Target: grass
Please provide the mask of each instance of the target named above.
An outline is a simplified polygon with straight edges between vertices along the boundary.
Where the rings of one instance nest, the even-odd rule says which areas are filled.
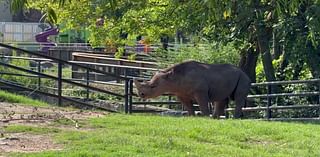
[[[24,96],[15,94],[0,90],[0,102],[8,102],[13,103],[28,104],[30,106],[41,107],[45,107],[50,106],[46,103],[41,101],[31,99]]]
[[[52,133],[56,133],[60,132],[60,129],[55,128],[41,127],[37,127],[21,125],[10,125],[6,127],[5,126],[4,131],[7,133],[15,133],[26,132],[34,134],[43,134]]]
[[[59,156],[77,157],[104,156],[139,156],[143,157],[148,156],[170,157],[174,156],[183,157],[203,157],[210,156],[233,157],[268,157],[273,156],[284,157],[307,156],[316,157],[320,156],[320,124],[315,123],[311,124],[303,123],[273,122],[250,120],[214,120],[209,118],[193,117],[165,117],[149,115],[132,115],[110,114],[101,118],[95,118],[79,121],[81,127],[86,129],[62,129],[58,126],[71,126],[75,125],[64,118],[56,122],[49,127],[25,126],[21,124],[11,124],[2,129],[5,133],[17,133],[21,132],[35,134],[41,134],[53,136],[55,141],[64,146],[64,150],[54,151],[49,151],[30,153],[21,153],[1,154],[7,156],[28,156],[35,157],[50,156],[54,157]],[[24,97],[0,91],[0,99],[11,102],[35,105],[47,105],[47,104],[29,99]]]
[[[55,140],[65,146],[64,150],[60,151],[52,151],[36,153],[18,154],[11,154],[14,156],[72,156],[76,157],[80,156],[159,156],[163,157],[180,156],[220,156],[253,157],[257,156],[261,157],[280,156],[278,157],[305,156],[320,156],[320,125],[312,124],[304,124],[277,122],[271,122],[248,120],[214,120],[207,118],[188,117],[184,118],[152,116],[111,114],[103,118],[96,118],[85,121],[86,127],[93,128],[89,130],[69,131],[44,131],[54,133]],[[29,131],[30,129],[22,130],[20,131]],[[44,133],[40,131],[37,133]]]

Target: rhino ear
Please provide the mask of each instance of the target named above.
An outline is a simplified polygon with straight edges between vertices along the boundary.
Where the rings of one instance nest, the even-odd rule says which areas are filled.
[[[164,78],[167,80],[171,79],[173,74],[173,72],[172,71],[168,71],[168,73],[167,71]]]

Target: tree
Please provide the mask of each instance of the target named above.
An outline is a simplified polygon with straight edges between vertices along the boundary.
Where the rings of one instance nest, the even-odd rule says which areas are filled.
[[[320,71],[318,55],[319,27],[320,21],[318,16],[319,12],[319,1],[315,0],[294,0],[289,2],[285,0],[261,0],[225,1],[191,0],[187,1],[183,0],[134,0],[130,1],[124,0],[109,0],[105,1],[97,0],[71,0],[61,3],[57,0],[41,0],[34,2],[30,6],[42,9],[44,12],[49,7],[56,11],[58,19],[58,23],[64,23],[69,27],[76,28],[82,25],[86,25],[92,33],[91,40],[93,43],[100,44],[108,40],[120,40],[121,34],[125,33],[129,34],[128,38],[133,38],[134,35],[147,35],[155,39],[158,39],[165,34],[171,36],[178,32],[178,34],[198,36],[212,42],[227,43],[231,41],[235,42],[236,47],[242,56],[241,63],[246,65],[240,65],[249,75],[255,82],[255,69],[251,65],[256,65],[258,59],[257,54],[261,56],[265,74],[267,81],[277,80],[273,63],[273,59],[282,59],[283,63],[280,70],[283,70],[289,67],[294,67],[295,77],[290,78],[297,78],[301,70],[299,63],[305,61],[311,70],[314,77],[319,77]],[[94,21],[103,15],[106,21],[102,27],[96,27]]]

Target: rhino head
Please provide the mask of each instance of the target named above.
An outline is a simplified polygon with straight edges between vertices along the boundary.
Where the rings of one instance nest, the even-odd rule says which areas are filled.
[[[171,91],[172,85],[171,87],[172,82],[169,78],[170,73],[166,72],[157,72],[152,78],[150,81],[145,81],[141,82],[136,79],[133,80],[135,85],[137,88],[139,97],[146,99],[150,98],[154,98],[159,96],[167,92]]]

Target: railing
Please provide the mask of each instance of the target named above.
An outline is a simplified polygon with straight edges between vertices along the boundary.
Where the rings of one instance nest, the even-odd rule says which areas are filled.
[[[301,80],[281,81],[266,82],[260,83],[254,83],[253,82],[252,87],[266,86],[267,88],[267,94],[250,95],[249,94],[248,99],[261,98],[267,99],[267,105],[264,107],[253,107],[243,108],[244,111],[265,111],[265,118],[268,119],[274,118],[272,116],[272,110],[287,109],[294,109],[311,108],[318,109],[318,118],[320,118],[320,79],[312,79],[308,80]],[[302,97],[311,96],[318,96],[317,103],[318,104],[290,105],[286,106],[280,105],[280,106],[272,104],[272,99],[285,97],[286,96]],[[283,85],[287,85],[290,84],[290,85],[297,84],[315,84],[314,86],[319,90],[317,91],[307,91],[301,92],[281,93],[272,93],[272,87],[275,86]],[[235,109],[227,109],[227,111],[232,111]]]
[[[38,68],[36,71],[27,69],[25,67],[21,67],[2,61],[0,63],[1,66],[16,70],[25,73],[23,74],[15,74],[20,76],[29,77],[38,77],[38,88],[34,89],[22,86],[21,84],[13,83],[9,81],[1,79],[0,82],[5,85],[17,88],[34,92],[42,94],[49,96],[58,98],[58,104],[61,105],[63,100],[65,100],[77,103],[82,104],[93,106],[95,105],[84,102],[72,99],[68,97],[62,95],[62,84],[69,84],[77,87],[81,87],[87,90],[87,95],[89,95],[89,91],[93,91],[100,92],[105,94],[114,96],[119,98],[123,98],[125,106],[129,106],[128,105],[129,98],[128,93],[130,85],[130,79],[124,76],[119,76],[115,74],[110,73],[89,67],[89,66],[70,62],[56,58],[48,56],[40,52],[34,52],[25,50],[1,43],[0,42],[0,47],[7,49],[11,51],[15,51],[18,53],[24,53],[30,56],[36,56],[39,58],[33,58],[34,61],[38,62]],[[93,72],[102,74],[108,76],[123,80],[125,82],[126,86],[124,90],[124,94],[115,93],[104,89],[95,87],[90,84],[89,72]],[[87,72],[87,76],[85,79],[85,84],[78,81],[63,78],[62,75],[63,66],[67,65],[72,66],[76,66],[83,69]],[[49,92],[44,92],[40,90],[41,79],[43,78],[50,79],[56,82],[57,86],[57,94],[47,93]],[[57,64],[57,77],[49,74],[42,73],[40,67],[40,63],[43,61],[49,61],[49,60]],[[115,111],[110,109],[99,106],[94,106],[96,107],[104,109],[110,111],[114,112]],[[26,59],[29,57],[17,57],[14,59]],[[0,71],[2,75],[10,75],[4,71]]]
[[[86,98],[87,100],[89,97],[89,92],[94,91],[101,92],[108,95],[112,95],[122,99],[124,99],[124,109],[125,113],[146,112],[152,111],[149,109],[143,110],[137,109],[137,106],[144,105],[151,105],[155,106],[160,105],[167,105],[171,108],[181,106],[180,102],[174,101],[170,95],[166,95],[162,100],[167,99],[164,101],[155,100],[151,101],[138,101],[140,100],[136,95],[134,91],[134,87],[131,79],[136,76],[129,76],[128,71],[133,69],[153,72],[159,69],[153,68],[141,67],[98,63],[74,61],[67,61],[48,56],[44,54],[24,50],[0,43],[0,47],[26,53],[33,56],[39,57],[31,59],[38,63],[38,68],[35,70],[30,70],[5,63],[0,61],[0,65],[15,69],[21,71],[28,73],[26,74],[10,74],[5,72],[1,72],[0,75],[19,75],[23,77],[38,77],[38,84],[36,92],[59,98],[58,104],[63,100],[74,101],[67,97],[64,97],[62,93],[62,83],[66,83],[85,88],[87,93]],[[319,103],[320,101],[320,79],[313,79],[311,80],[278,81],[272,82],[256,83],[252,84],[252,88],[261,87],[265,87],[263,94],[252,94],[247,97],[250,101],[259,99],[259,102],[253,107],[247,107],[243,108],[244,113],[253,112],[264,112],[264,119],[274,119],[273,111],[282,110],[292,110],[309,108],[310,109],[314,109],[319,115],[320,107]],[[313,84],[314,90],[299,92],[294,92],[272,93],[271,87],[275,86],[292,85],[295,84]],[[317,97],[316,101],[314,100],[312,104],[288,105],[276,103],[274,101],[288,96],[293,97],[305,97],[310,96]],[[84,78],[80,79],[70,78],[62,78],[62,67],[68,64],[71,66],[76,66],[83,69],[84,74]],[[41,80],[44,78],[49,78],[56,81],[58,94],[53,94],[41,92]],[[52,76],[41,72],[40,63],[46,61],[52,61],[58,64],[58,72],[57,76]],[[123,82],[116,83],[112,82],[99,81],[91,79],[89,75],[93,73],[112,77],[123,80]],[[89,67],[89,65],[93,65],[117,68],[124,70],[124,75],[119,75],[103,71]],[[92,86],[90,84],[112,85],[121,87],[123,94],[120,94]],[[2,83],[29,91],[35,91],[35,89],[27,89],[15,84],[1,80]],[[28,59],[28,57],[23,57],[11,57],[11,59]],[[234,111],[234,108],[227,108],[226,112]],[[84,104],[86,102],[78,102]]]
[[[305,109],[309,108],[314,109],[318,112],[318,116],[312,118],[319,119],[320,117],[320,79],[312,79],[310,80],[304,80],[282,81],[267,82],[259,83],[253,83],[251,88],[260,87],[266,87],[267,94],[252,94],[248,95],[248,100],[261,99],[265,99],[267,104],[263,107],[260,103],[255,107],[244,107],[242,112],[259,112],[264,111],[265,113],[264,119],[285,119],[283,118],[274,118],[272,115],[272,111],[277,110],[286,110],[301,109]],[[314,85],[318,90],[316,91],[293,92],[289,93],[272,93],[271,90],[272,86],[286,85],[291,84],[316,84]],[[314,96],[318,97],[317,99],[317,103],[313,104],[288,105],[280,104],[275,104],[272,100],[285,97],[285,96],[296,97],[301,97]],[[171,95],[164,95],[168,97],[168,101],[138,101],[130,103],[130,105],[169,105],[172,106],[181,105],[180,102],[171,100]],[[138,112],[143,112],[140,110],[130,110],[127,112],[131,113]],[[234,108],[226,108],[225,111],[228,112],[234,111]],[[129,96],[135,96],[136,94],[130,92]],[[306,119],[304,118],[296,118],[299,119]],[[259,103],[264,102],[260,100]],[[128,108],[132,109],[131,106]],[[225,114],[228,115],[230,114]]]

